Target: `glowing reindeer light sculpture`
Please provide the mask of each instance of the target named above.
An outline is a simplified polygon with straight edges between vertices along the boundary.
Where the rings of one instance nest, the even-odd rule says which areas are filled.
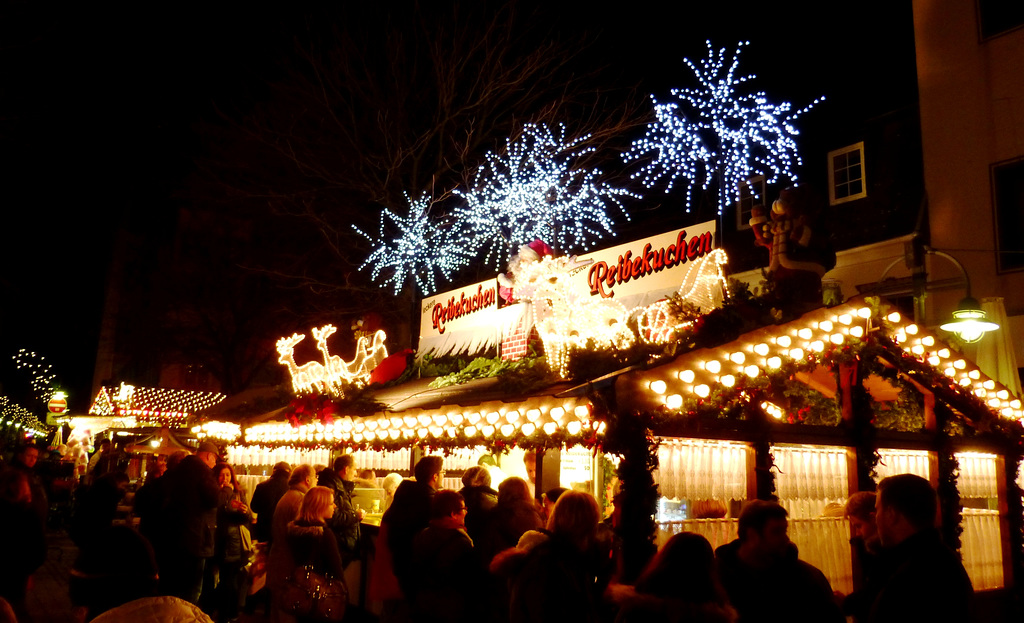
[[[359,337],[353,359],[348,362],[338,355],[331,355],[326,340],[338,330],[335,326],[329,324],[311,330],[319,351],[323,354],[324,362],[310,361],[300,366],[294,360],[294,347],[306,337],[296,333],[289,337],[280,339],[277,343],[277,349],[280,354],[279,362],[288,367],[292,377],[293,389],[297,393],[318,391],[340,397],[344,395],[344,386],[349,385],[365,385],[368,381],[371,373],[388,355],[385,344],[386,334],[382,331],[377,331],[369,341],[366,337]]]

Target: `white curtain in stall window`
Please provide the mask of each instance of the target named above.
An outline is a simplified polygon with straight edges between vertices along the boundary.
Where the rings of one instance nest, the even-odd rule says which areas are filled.
[[[667,498],[696,500],[709,499],[724,501],[745,499],[747,484],[747,448],[742,444],[718,441],[662,438],[658,449],[659,469],[654,473],[655,482],[659,485],[661,494]]]
[[[998,511],[983,509],[963,509],[962,516],[961,552],[964,566],[967,571],[975,590],[1003,588],[1003,568],[999,516]]]
[[[730,542],[738,537],[738,520],[734,518],[723,518],[719,519],[695,519],[665,522],[659,524],[659,529],[656,538],[656,545],[660,548],[672,535],[684,532],[692,532],[704,536],[711,544],[715,548]]]
[[[963,452],[954,454],[959,464],[959,473],[957,483],[958,490],[962,498],[997,498],[996,456],[992,454],[969,452]]]
[[[848,475],[846,449],[841,447],[773,446],[772,451],[777,472],[775,476],[776,492],[780,503],[789,511],[791,518],[807,518],[820,516],[829,503],[845,503],[848,496]]]
[[[800,558],[821,570],[829,581],[833,589],[848,594],[853,591],[852,570],[852,555],[849,543],[850,535],[848,519],[841,517],[792,518],[789,523],[789,536],[792,542],[798,546]]]
[[[904,473],[914,474],[926,479],[930,479],[929,455],[928,451],[892,449],[879,449],[880,458],[876,468],[876,482],[883,478]]]

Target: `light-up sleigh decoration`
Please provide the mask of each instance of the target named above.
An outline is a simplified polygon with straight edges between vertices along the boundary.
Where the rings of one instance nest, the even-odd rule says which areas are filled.
[[[357,342],[354,359],[346,361],[339,356],[330,354],[326,340],[338,330],[335,326],[329,324],[322,327],[312,329],[311,332],[323,357],[324,362],[310,361],[298,366],[294,358],[294,347],[306,337],[298,333],[279,339],[276,345],[279,355],[279,362],[287,367],[292,377],[293,390],[297,393],[315,392],[329,394],[340,397],[344,395],[344,386],[364,386],[369,380],[371,372],[389,355],[385,346],[386,334],[382,331],[378,331],[369,339],[361,336]]]
[[[691,303],[705,312],[715,309],[723,304],[727,291],[727,282],[723,267],[728,261],[724,250],[716,249],[692,264],[677,291],[677,295],[683,300]],[[642,309],[638,316],[638,325],[640,337],[646,342],[658,344],[667,342],[671,338],[675,331],[688,325],[688,322],[678,323],[669,309],[669,300],[660,300]]]

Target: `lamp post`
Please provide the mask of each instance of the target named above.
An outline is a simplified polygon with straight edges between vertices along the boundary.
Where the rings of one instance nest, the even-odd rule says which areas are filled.
[[[965,289],[967,295],[959,303],[952,319],[939,326],[942,330],[954,333],[965,343],[979,342],[985,333],[999,329],[999,325],[987,320],[987,315],[977,300],[972,295],[969,275],[963,265],[952,255],[921,244],[916,239],[908,244],[908,252],[904,258],[897,259],[888,265],[880,277],[879,282],[883,281],[890,270],[902,261],[913,273],[913,291],[915,302],[915,321],[920,323],[920,318],[923,314],[924,293],[940,283],[927,281],[922,254],[944,258],[956,266],[962,275],[962,282],[941,281],[942,287],[954,287],[962,285]]]

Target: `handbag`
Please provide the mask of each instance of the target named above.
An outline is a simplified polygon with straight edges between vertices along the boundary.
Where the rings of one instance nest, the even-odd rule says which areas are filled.
[[[348,591],[343,581],[329,577],[314,571],[310,565],[299,568],[286,579],[281,598],[282,609],[291,615],[329,623],[340,622],[344,617],[348,599]]]

